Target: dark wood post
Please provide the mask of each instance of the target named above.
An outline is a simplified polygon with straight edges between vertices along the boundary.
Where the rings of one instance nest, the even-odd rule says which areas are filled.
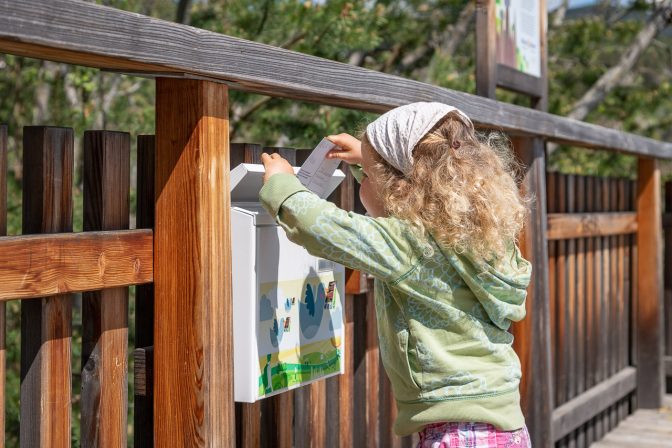
[[[476,0],[476,27],[477,31],[476,36],[476,76],[477,82],[476,89],[478,95],[490,98],[495,98],[496,94],[497,74],[496,52],[495,17],[495,0]]]
[[[640,158],[638,170],[637,213],[638,220],[637,241],[638,258],[637,265],[637,295],[635,331],[636,335],[637,367],[637,403],[639,408],[661,408],[664,392],[662,326],[662,315],[663,311],[662,300],[662,243],[660,185],[660,170],[656,159]]]
[[[7,125],[0,125],[0,237],[7,235],[7,179],[6,175],[7,171]],[[0,441],[5,441],[5,393],[4,393],[6,378],[6,304],[3,302],[0,306]],[[0,442],[0,446],[4,446],[4,442]]]
[[[66,295],[23,301],[21,305],[21,368],[20,443],[22,447],[71,447],[71,324],[72,306],[71,295]],[[23,234],[72,232],[73,129],[38,126],[24,128],[23,187]]]
[[[127,446],[128,346],[128,287],[120,287],[82,293],[82,349],[81,447]],[[129,228],[130,152],[130,134],[121,132],[101,131],[86,131],[84,135],[83,163],[84,167],[84,231],[122,230]]]
[[[153,352],[152,348],[154,341],[154,284],[146,284],[136,286],[135,321],[135,358],[142,362],[136,362],[135,370],[138,371],[139,364],[145,367],[144,371],[145,387],[140,391],[136,385],[134,396],[134,447],[150,447],[154,445],[153,432],[153,388],[151,372],[153,371]],[[136,225],[138,229],[152,229],[154,225],[155,135],[142,135],[137,137],[137,202]]]
[[[228,115],[228,91],[225,85],[207,81],[158,78],[156,82],[156,153],[154,269],[155,310],[154,333],[154,442],[157,447],[191,446],[235,446],[233,386],[230,219]]]
[[[532,263],[532,282],[529,288],[526,303],[527,316],[523,321],[513,326],[514,346],[521,362],[522,373],[521,388],[521,403],[532,439],[533,446],[550,447],[553,442],[552,433],[553,389],[551,372],[550,319],[548,280],[548,261],[547,238],[545,155],[543,141],[539,139],[517,138],[511,140],[519,158],[524,164],[527,170],[523,182],[523,189],[535,197],[524,231],[520,238],[521,253]]]

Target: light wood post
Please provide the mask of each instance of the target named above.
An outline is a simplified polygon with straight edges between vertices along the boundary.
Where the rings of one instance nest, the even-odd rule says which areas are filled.
[[[215,447],[235,445],[233,389],[230,218],[228,117],[228,94],[226,85],[206,81],[158,78],[156,82],[156,151],[154,277],[155,298],[154,343],[154,439],[156,447],[193,446]]]
[[[551,372],[550,317],[548,279],[548,262],[547,237],[545,157],[543,141],[539,139],[516,138],[512,139],[516,153],[527,169],[523,183],[523,189],[535,198],[524,230],[520,238],[522,255],[532,263],[532,282],[529,287],[526,302],[527,317],[513,326],[514,340],[514,347],[520,359],[522,371],[521,390],[521,403],[532,440],[532,446],[547,447],[552,446],[552,434],[553,388]]]
[[[638,169],[637,213],[638,217],[637,244],[638,257],[637,268],[637,295],[635,328],[636,336],[637,366],[637,403],[639,408],[657,408],[661,406],[664,392],[662,328],[662,288],[662,242],[660,185],[660,170],[655,159],[640,158]]]

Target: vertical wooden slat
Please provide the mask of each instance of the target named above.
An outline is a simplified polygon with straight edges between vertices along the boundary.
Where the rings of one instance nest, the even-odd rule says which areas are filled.
[[[136,225],[137,229],[154,227],[154,210],[155,196],[154,192],[155,170],[155,135],[140,135],[137,139],[137,204]],[[135,347],[140,348],[146,348],[154,345],[154,284],[136,285],[135,310]],[[134,446],[138,447],[145,446],[149,447],[153,446],[153,388],[150,383],[145,395],[134,395]],[[145,363],[153,363],[153,356],[145,356]],[[148,368],[153,370],[153,365]]]
[[[6,303],[0,304],[0,448],[4,448],[5,444],[5,399],[6,365]],[[7,131],[7,125],[0,125],[0,237],[7,235]]]
[[[476,41],[477,49],[476,53],[477,61],[476,61],[477,95],[495,98],[496,90],[496,61],[495,57],[496,47],[496,39],[495,28],[496,20],[495,1],[491,0],[478,0],[476,3]]]
[[[548,276],[549,286],[549,311],[551,330],[551,373],[556,372],[557,362],[557,347],[558,343],[557,326],[557,255],[558,241],[553,240],[548,242],[549,260],[549,272]],[[547,173],[547,207],[548,213],[552,213],[556,212],[557,186],[558,173]],[[554,386],[557,390],[557,375],[553,373],[553,379]]]
[[[663,264],[664,270],[664,352],[666,356],[672,355],[672,225],[668,224],[663,228],[664,242],[664,260]],[[668,217],[672,212],[672,181],[667,181],[664,187],[664,204],[665,202],[664,212]]]
[[[156,447],[191,446],[233,446],[235,442],[235,428],[233,388],[230,214],[228,116],[228,91],[225,85],[206,81],[158,78],[156,82],[156,144],[154,260],[155,313],[154,340],[154,438]]]
[[[345,367],[345,373],[339,376],[339,398],[338,402],[339,410],[339,448],[348,448],[353,446],[354,384],[354,302],[355,296],[347,294],[346,296],[344,329],[345,345],[344,361]],[[352,211],[355,207],[355,180],[349,169],[345,169],[346,177],[342,183],[340,189],[340,207],[347,211]],[[342,164],[342,168],[346,168],[345,164]]]
[[[123,287],[82,293],[82,358],[81,443],[83,447],[126,446],[127,418],[128,300],[128,287]],[[115,230],[129,229],[130,153],[130,135],[126,133],[106,131],[87,131],[84,135],[84,150],[83,154],[84,170],[84,231]]]
[[[608,269],[610,273],[611,293],[609,298],[610,302],[611,316],[609,323],[610,331],[609,331],[611,351],[609,355],[611,362],[611,368],[609,376],[612,376],[618,372],[619,366],[619,337],[620,329],[619,320],[621,317],[619,314],[619,306],[620,296],[618,278],[619,278],[617,269],[618,265],[618,236],[609,236],[610,244],[610,263]],[[609,211],[616,211],[618,208],[618,192],[617,185],[618,179],[613,178],[609,180]],[[617,405],[612,405],[609,414],[610,424],[610,428],[614,428],[618,424]]]
[[[586,379],[586,388],[593,387],[596,383],[595,379],[597,326],[596,323],[595,290],[596,286],[595,277],[595,237],[589,237],[586,242],[586,299],[586,347],[585,354],[587,374]],[[587,179],[587,183],[585,192],[586,198],[586,211],[591,212],[595,211],[594,197],[595,181],[595,177],[592,176]],[[595,422],[592,418],[587,427],[586,444],[588,445],[595,440]]]
[[[379,434],[380,430],[380,426],[379,411],[380,407],[379,396],[379,364],[380,354],[378,346],[377,328],[376,321],[373,280],[371,279],[367,288],[366,301],[366,385],[367,442],[367,446],[374,447],[379,446],[380,438]]]
[[[567,374],[566,381],[566,386],[567,400],[570,400],[576,396],[576,369],[577,339],[577,302],[576,298],[577,294],[576,281],[576,239],[568,239],[566,243],[567,294],[566,298],[567,302],[565,320],[566,318],[566,370]],[[569,213],[575,212],[576,192],[576,176],[569,174],[566,178],[566,206],[565,210]],[[568,448],[576,448],[576,438],[577,432],[575,430],[567,436]]]
[[[586,390],[586,364],[585,360],[586,340],[586,291],[585,250],[586,238],[579,238],[576,242],[576,248],[577,252],[576,259],[576,326],[577,330],[576,335],[576,368],[575,372],[576,380],[576,390],[577,396]],[[586,180],[585,176],[577,176],[575,179],[576,186],[575,190],[576,196],[576,211],[580,213],[585,211],[585,186]],[[577,431],[577,438],[576,442],[578,447],[582,448],[586,446],[586,425],[582,425]]]
[[[71,326],[72,304],[71,295],[60,295],[47,298],[23,301],[21,305],[21,366],[20,441],[22,447],[69,447],[71,426]],[[68,128],[38,127],[25,127],[24,131],[23,184],[23,234],[66,232],[72,231],[73,130]]]
[[[618,362],[618,369],[619,371],[628,365],[627,356],[627,315],[625,311],[628,303],[625,287],[625,277],[626,273],[625,254],[626,236],[620,235],[617,238],[617,263],[618,281],[619,303],[619,317],[617,321],[617,330],[619,343]],[[617,187],[618,195],[617,211],[626,211],[626,179],[619,179]],[[627,415],[626,400],[621,400],[618,405],[618,419],[620,423]]]
[[[531,261],[535,274],[526,299],[527,318],[513,326],[514,344],[522,365],[521,403],[531,435],[533,444],[537,446],[547,446],[552,443],[551,416],[554,407],[553,394],[552,373],[550,367],[550,335],[548,295],[548,257],[546,231],[547,222],[546,213],[545,150],[543,142],[538,139],[512,138],[515,151],[526,168],[524,180],[524,189],[538,199],[533,205],[523,233],[520,238],[522,254]]]
[[[567,251],[567,241],[558,241],[557,274],[557,297],[556,301],[557,305],[556,324],[557,337],[556,358],[555,372],[556,378],[556,406],[563,404],[567,401],[567,368],[569,349],[567,343],[566,321],[567,317],[567,271],[566,267]],[[556,209],[558,213],[566,212],[566,175],[559,175],[557,181],[557,190],[558,194],[557,198]]]
[[[637,323],[636,330],[638,339],[637,344],[637,385],[637,400],[639,408],[657,408],[661,406],[664,391],[661,330],[662,326],[662,259],[660,188],[660,170],[655,159],[640,158],[638,169],[638,186],[637,205],[638,227],[637,233],[638,255],[638,286]]]

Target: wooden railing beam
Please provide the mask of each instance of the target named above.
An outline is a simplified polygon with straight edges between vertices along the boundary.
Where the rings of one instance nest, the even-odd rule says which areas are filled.
[[[157,76],[204,78],[226,82],[233,88],[274,96],[375,112],[383,112],[400,105],[416,101],[439,101],[459,107],[481,126],[529,136],[538,136],[561,143],[592,148],[601,148],[654,157],[672,158],[672,145],[647,138],[522,107],[321,58],[194,28],[78,0],[33,0],[29,2],[0,0],[0,52],[122,71],[152,73]]]

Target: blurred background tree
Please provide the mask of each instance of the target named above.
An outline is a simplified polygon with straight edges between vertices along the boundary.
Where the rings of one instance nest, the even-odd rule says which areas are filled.
[[[475,69],[474,2],[462,0],[307,0],[98,0],[100,4],[206,29],[471,93],[475,92]],[[653,3],[643,0],[624,2],[582,0],[581,6],[562,0],[549,2],[549,112],[562,115],[572,114],[584,96],[597,88],[600,98],[592,103],[582,120],[662,140],[672,141],[672,42],[670,0]],[[81,137],[85,128],[130,131],[134,143],[136,135],[154,133],[154,86],[151,80],[51,62],[0,54],[0,122],[9,124],[9,234],[20,234],[22,165],[20,152],[23,125],[53,125],[74,127],[76,136],[75,214],[74,230],[82,231]],[[309,149],[324,135],[343,131],[357,134],[375,115],[343,109],[231,91],[231,140]],[[635,159],[624,155],[562,146],[554,148],[548,162],[549,169],[568,173],[635,177]],[[19,366],[19,301],[8,302],[7,335],[7,446],[18,446]],[[73,444],[78,447],[78,378],[81,343],[81,310],[76,299],[73,320],[73,363],[74,381]],[[657,27],[653,36],[643,43],[634,62],[614,77],[610,74],[628,58],[628,51],[657,16]],[[527,106],[527,99],[508,92],[498,91],[498,99]],[[135,173],[132,169],[132,211],[135,207]],[[606,89],[597,83],[606,76],[611,81]],[[129,328],[130,348],[134,340],[132,319]]]

